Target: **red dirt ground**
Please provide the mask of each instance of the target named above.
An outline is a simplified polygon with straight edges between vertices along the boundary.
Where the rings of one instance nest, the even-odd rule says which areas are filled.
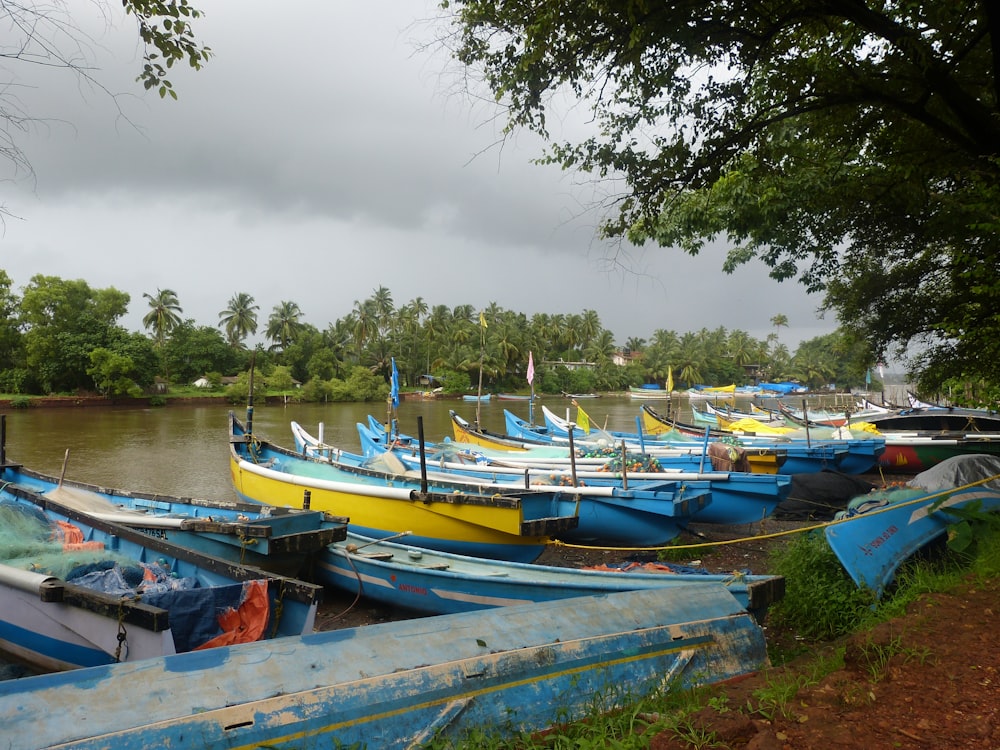
[[[846,641],[845,667],[801,689],[784,703],[784,710],[747,713],[733,709],[722,713],[706,705],[694,716],[694,725],[713,733],[718,747],[753,750],[843,749],[848,750],[923,750],[930,747],[953,750],[1000,748],[1000,651],[996,647],[1000,594],[1000,583],[993,581],[979,588],[970,584],[953,593],[928,595],[913,604],[906,615]],[[728,708],[759,704],[753,693],[783,680],[809,677],[807,662],[802,660],[718,686]],[[694,746],[664,733],[652,738],[649,750],[689,750]]]

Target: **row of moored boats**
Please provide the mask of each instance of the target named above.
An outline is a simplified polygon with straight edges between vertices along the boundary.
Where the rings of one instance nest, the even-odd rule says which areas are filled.
[[[756,429],[728,430],[731,414],[715,413],[717,424],[683,425],[645,405],[636,433],[590,429],[585,415],[573,423],[543,408],[544,424],[534,425],[506,410],[504,432],[493,433],[452,413],[453,435],[431,443],[374,418],[357,426],[361,451],[348,451],[292,422],[291,448],[254,433],[252,408],[244,422],[229,414],[230,471],[237,501],[188,499],[106,488],[45,475],[5,459],[0,466],[0,651],[40,674],[0,682],[0,712],[8,718],[9,747],[167,747],[197,735],[199,747],[413,746],[440,734],[455,738],[468,731],[534,731],[586,713],[611,680],[636,694],[672,673],[681,689],[754,671],[767,663],[762,627],[768,608],[784,594],[783,578],[758,572],[716,574],[661,564],[598,571],[536,564],[550,543],[656,550],[692,527],[709,536],[713,525],[749,526],[777,512],[800,477],[828,472],[863,474],[885,466],[914,475],[900,495],[886,489],[844,505],[842,518],[824,528],[830,544],[859,585],[883,592],[901,561],[949,527],[949,508],[975,501],[991,510],[1000,500],[994,481],[1000,469],[985,433],[875,432],[852,424],[823,425],[811,414],[795,429],[769,415]],[[339,631],[315,632],[317,609],[328,586],[411,612],[415,618]]]

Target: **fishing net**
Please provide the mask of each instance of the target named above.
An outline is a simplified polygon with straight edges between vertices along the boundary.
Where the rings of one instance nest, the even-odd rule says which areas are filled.
[[[173,576],[165,559],[150,563],[139,563],[128,557],[106,549],[103,543],[84,540],[82,532],[72,524],[50,520],[39,508],[0,499],[0,561],[9,566],[53,576],[74,584],[116,595],[136,596],[148,592],[193,588],[198,584],[193,578],[178,578]]]
[[[137,600],[168,611],[175,650],[182,652],[206,645],[256,640],[263,634],[269,621],[270,603],[266,580],[202,587],[196,578],[176,575],[165,557],[152,562],[140,562],[105,548],[102,542],[85,540],[82,530],[73,524],[50,519],[37,507],[0,498],[0,564],[53,576],[75,585],[122,598]]]

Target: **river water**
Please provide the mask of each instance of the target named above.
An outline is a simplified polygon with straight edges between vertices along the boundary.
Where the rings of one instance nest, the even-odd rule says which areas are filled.
[[[59,475],[66,461],[66,478],[121,489],[209,499],[233,498],[229,480],[227,416],[230,409],[245,420],[247,409],[223,404],[205,404],[149,408],[89,407],[12,409],[6,412],[6,459],[42,473]],[[292,446],[289,422],[295,420],[316,435],[322,422],[326,441],[352,451],[360,450],[355,423],[366,421],[369,414],[385,419],[387,409],[384,403],[288,404],[254,406],[254,432],[279,445]],[[528,403],[495,400],[480,404],[448,399],[404,400],[396,410],[401,432],[417,435],[418,418],[422,418],[425,440],[438,441],[453,434],[449,414],[452,409],[470,422],[478,419],[489,431],[504,432],[504,408],[526,419],[529,415]],[[606,396],[579,401],[595,427],[635,432],[641,403],[626,396]],[[535,421],[541,421],[541,403],[563,417],[571,407],[570,399],[548,396],[534,405]],[[679,418],[690,421],[687,399],[677,399]],[[810,408],[834,406],[833,397],[824,397],[825,404],[811,397]],[[665,401],[649,402],[657,411],[665,411]]]

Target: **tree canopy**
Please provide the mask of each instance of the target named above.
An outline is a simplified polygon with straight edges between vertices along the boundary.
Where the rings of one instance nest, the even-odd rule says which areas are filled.
[[[47,3],[29,0],[23,3],[0,3],[0,20],[3,24],[4,36],[0,53],[8,79],[29,79],[29,75],[15,76],[14,71],[21,66],[39,66],[65,70],[113,97],[117,96],[101,84],[89,58],[96,42],[83,30],[79,17],[86,12],[95,12],[110,22],[112,5],[100,0],[88,5],[61,2]],[[176,63],[186,63],[197,71],[210,59],[213,51],[195,38],[193,23],[202,13],[184,0],[121,0],[124,16],[134,18],[138,38],[142,46],[142,67],[136,79],[147,90],[155,90],[161,98],[178,98],[168,74]],[[7,80],[0,98],[0,158],[8,161],[15,170],[31,174],[32,167],[18,143],[17,135],[27,130],[33,121],[31,113],[24,110],[17,92],[19,87]]]
[[[844,0],[763,0],[751,4],[708,0],[593,2],[484,0],[443,0],[454,32],[446,42],[457,60],[479,75],[506,111],[508,131],[527,127],[550,142],[544,159],[607,180],[617,209],[601,226],[604,236],[677,247],[696,255],[707,241],[724,236],[730,245],[725,270],[759,257],[777,280],[797,278],[810,290],[824,294],[824,306],[869,342],[874,357],[918,351],[912,362],[928,387],[958,375],[1000,381],[999,305],[1000,120],[997,69],[1000,58],[1000,7],[990,0],[959,3]],[[549,131],[567,93],[573,105],[589,107],[593,132],[570,142]]]

